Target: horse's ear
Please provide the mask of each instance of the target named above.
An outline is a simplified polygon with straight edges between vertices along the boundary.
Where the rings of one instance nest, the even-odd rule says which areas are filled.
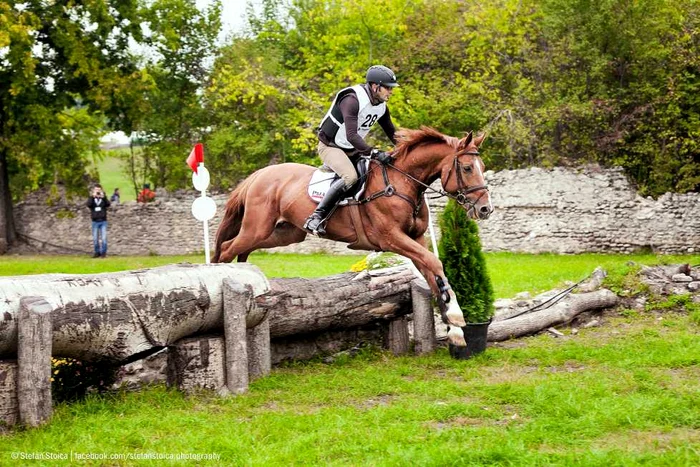
[[[460,142],[459,147],[460,149],[464,149],[468,147],[472,140],[473,136],[472,132],[470,131]]]
[[[477,148],[480,147],[484,140],[486,139],[487,133],[483,133],[479,135],[472,141]]]

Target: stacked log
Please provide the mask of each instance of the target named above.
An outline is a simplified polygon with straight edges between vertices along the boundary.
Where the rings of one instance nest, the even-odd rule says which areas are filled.
[[[21,298],[27,296],[41,296],[52,309],[53,329],[53,355],[88,361],[122,362],[138,354],[146,354],[170,345],[183,338],[223,328],[223,280],[229,278],[243,284],[250,284],[256,297],[268,291],[269,283],[257,267],[247,264],[227,264],[195,265],[182,264],[150,269],[91,275],[43,275],[0,278],[0,357],[14,356],[17,350],[18,318]]]

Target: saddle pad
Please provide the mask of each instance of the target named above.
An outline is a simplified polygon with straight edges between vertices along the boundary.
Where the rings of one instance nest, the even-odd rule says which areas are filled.
[[[326,167],[323,166],[314,171],[310,180],[307,191],[309,196],[315,203],[319,203],[325,195],[333,181],[339,178],[339,176]],[[338,203],[339,206],[345,205],[352,200],[359,200],[364,192],[365,186],[365,177],[360,177],[356,183],[349,189],[345,198]],[[369,159],[364,159],[359,163],[364,164],[364,169],[361,173],[365,173],[369,164]],[[359,184],[361,180],[361,186]]]

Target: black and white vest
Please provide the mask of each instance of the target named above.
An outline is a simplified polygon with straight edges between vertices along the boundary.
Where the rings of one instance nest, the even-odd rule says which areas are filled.
[[[340,90],[336,95],[328,111],[321,122],[320,128],[326,136],[340,148],[351,150],[354,146],[347,140],[346,133],[346,129],[342,114],[338,105],[339,99],[350,92],[354,92],[357,96],[359,103],[358,125],[357,132],[364,140],[371,128],[386,111],[386,103],[383,102],[377,105],[372,105],[369,97],[363,85],[356,85]]]

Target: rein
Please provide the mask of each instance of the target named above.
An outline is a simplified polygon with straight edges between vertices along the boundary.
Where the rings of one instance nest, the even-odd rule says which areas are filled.
[[[488,191],[488,185],[478,185],[470,187],[465,183],[462,177],[463,166],[458,158],[463,155],[479,155],[479,153],[464,150],[456,153],[454,156],[453,164],[448,173],[446,181],[449,181],[453,168],[457,177],[457,182],[458,188],[455,194],[442,190],[437,190],[425,183],[391,164],[382,164],[377,162],[381,166],[383,178],[386,185],[384,189],[358,201],[358,204],[363,204],[383,196],[397,196],[409,203],[414,208],[413,213],[414,218],[418,215],[424,199],[419,195],[417,203],[407,196],[397,192],[390,182],[388,177],[387,166],[397,171],[424,188],[438,194],[441,197],[445,196],[454,200],[462,206],[468,205],[470,210],[474,209],[477,203],[485,193],[483,193],[476,201],[472,202],[467,198],[468,194],[481,190]],[[370,169],[366,176],[370,173],[374,169]]]

